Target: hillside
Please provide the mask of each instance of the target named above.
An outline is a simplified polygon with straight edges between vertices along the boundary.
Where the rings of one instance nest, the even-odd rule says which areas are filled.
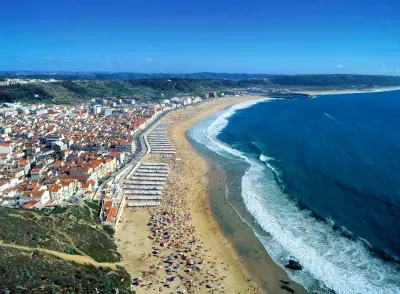
[[[223,89],[237,85],[238,82],[218,80],[175,79],[143,79],[141,80],[117,81],[65,81],[45,84],[41,83],[35,84],[14,85],[4,86],[0,87],[0,102],[15,102],[17,101],[26,103],[37,102],[41,102],[65,104],[84,101],[97,97],[132,97],[143,102],[147,102],[156,101],[162,98],[168,98],[177,95],[204,95],[207,91],[214,90]]]
[[[400,76],[391,76],[369,75],[295,75],[293,76],[276,76],[268,78],[272,84],[284,86],[292,86],[331,87],[338,87],[355,86],[372,87],[379,86],[377,87],[392,86],[400,86]]]
[[[106,231],[96,222],[97,206],[93,203],[87,203],[82,207],[59,208],[50,212],[20,210],[0,208],[0,278],[2,282],[0,286],[0,292],[4,294],[7,289],[13,293],[82,293],[93,293],[96,287],[100,293],[112,293],[113,289],[118,287],[120,293],[130,293],[130,276],[123,267],[117,266],[121,259],[114,242]]]
[[[400,77],[388,76],[344,75],[266,75],[236,74],[203,73],[187,74],[144,74],[124,73],[106,74],[102,73],[80,74],[59,74],[55,75],[35,74],[25,74],[23,78],[54,78],[63,79],[61,82],[0,86],[0,102],[13,102],[18,101],[27,103],[32,102],[41,102],[65,104],[84,101],[97,97],[133,97],[142,102],[150,102],[179,95],[203,95],[211,90],[219,90],[226,91],[232,89],[243,89],[254,87],[265,90],[276,91],[317,90],[367,88],[375,87],[400,86]],[[6,77],[19,77],[19,74],[10,74]],[[72,77],[78,80],[68,80]]]
[[[77,81],[122,81],[152,79],[188,79],[211,80],[223,80],[238,81],[258,79],[264,80],[268,79],[273,83],[278,84],[287,84],[294,81],[301,83],[318,80],[324,83],[338,83],[359,82],[363,85],[369,81],[375,83],[384,83],[396,80],[397,86],[400,80],[400,76],[370,75],[340,74],[310,74],[288,75],[264,74],[232,73],[217,73],[209,72],[187,73],[140,73],[118,72],[111,73],[101,72],[58,72],[54,73],[42,72],[0,72],[0,80],[5,77],[12,78],[22,78],[51,79]]]

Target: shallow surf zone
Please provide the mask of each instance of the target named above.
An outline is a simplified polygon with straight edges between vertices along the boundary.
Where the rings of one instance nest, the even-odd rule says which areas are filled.
[[[211,150],[223,156],[233,155],[242,159],[245,160],[245,156],[242,156],[241,152],[234,149],[221,142],[216,138],[221,131],[227,126],[228,122],[228,118],[235,114],[237,110],[238,111],[252,106],[259,103],[268,102],[274,100],[274,98],[266,98],[262,99],[250,101],[241,103],[234,105],[229,108],[216,113],[209,118],[196,124],[190,128],[188,133],[193,139],[202,144],[206,146]]]
[[[235,160],[239,159],[247,162],[251,166],[246,170],[242,180],[242,197],[246,208],[256,221],[272,238],[268,239],[260,237],[261,241],[269,254],[282,268],[289,258],[297,259],[305,270],[297,272],[287,271],[290,277],[301,284],[309,291],[319,288],[329,288],[338,293],[400,293],[400,282],[398,265],[394,263],[388,263],[374,256],[361,240],[345,238],[340,231],[333,229],[330,223],[316,219],[311,211],[300,208],[295,200],[283,192],[279,183],[279,170],[274,167],[274,159],[262,154],[245,154],[219,141],[217,137],[229,123],[228,119],[238,111],[253,105],[260,101],[240,104],[219,113],[208,119],[193,126],[189,131],[189,135],[195,140],[222,156]],[[323,283],[323,287],[316,287],[315,278]]]

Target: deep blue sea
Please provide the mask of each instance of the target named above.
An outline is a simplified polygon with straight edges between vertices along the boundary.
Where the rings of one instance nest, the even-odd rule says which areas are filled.
[[[262,243],[278,264],[282,262],[282,252],[273,252],[280,250],[301,263],[307,273],[337,293],[400,293],[400,273],[399,269],[400,247],[400,91],[319,96],[314,99],[272,100],[256,103],[245,103],[219,113],[198,126],[197,141],[223,156],[229,156],[249,163],[242,179],[242,198],[247,209],[254,219],[273,239],[276,244]],[[295,279],[304,284],[307,278],[298,274]]]

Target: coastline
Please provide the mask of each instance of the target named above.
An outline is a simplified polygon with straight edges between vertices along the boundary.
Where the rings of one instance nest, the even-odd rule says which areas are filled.
[[[160,267],[160,260],[152,256],[153,244],[149,237],[150,232],[148,224],[150,217],[155,214],[161,209],[177,209],[191,213],[191,223],[195,229],[193,236],[201,245],[205,252],[202,257],[205,265],[209,264],[210,268],[207,272],[215,271],[215,275],[219,280],[217,289],[207,289],[204,285],[187,289],[189,293],[203,293],[207,292],[224,293],[289,293],[284,289],[278,279],[289,280],[285,272],[270,259],[259,264],[263,265],[268,264],[267,268],[258,266],[259,275],[264,277],[261,284],[259,278],[254,278],[252,270],[246,265],[240,253],[222,229],[211,208],[209,196],[211,188],[218,191],[215,195],[220,196],[224,187],[216,185],[215,179],[223,176],[222,172],[201,156],[193,147],[187,136],[187,132],[190,126],[209,117],[219,111],[239,103],[263,98],[252,96],[224,98],[204,103],[173,112],[165,116],[163,120],[174,122],[168,130],[169,137],[177,152],[177,157],[147,154],[144,161],[169,163],[170,172],[164,192],[161,208],[125,208],[122,218],[126,220],[117,231],[115,236],[119,250],[123,257],[123,263],[130,274],[135,278],[153,270],[151,282],[142,288],[134,287],[137,293],[148,292],[152,293],[171,292],[171,288],[161,287],[166,274],[162,270],[154,271],[154,267]],[[289,285],[299,293],[305,293],[305,289],[291,281]],[[169,287],[178,287],[176,283],[172,283]],[[253,238],[257,240],[252,232]]]
[[[245,175],[244,170],[248,168],[248,164],[241,161],[233,161],[216,154],[194,140],[190,138],[195,148],[207,162],[210,167],[209,186],[209,203],[214,217],[217,221],[222,232],[235,249],[236,253],[239,257],[241,262],[253,281],[260,285],[262,293],[290,293],[282,290],[283,285],[295,291],[295,293],[306,293],[305,288],[294,281],[289,279],[287,273],[275,263],[262,243],[260,239],[269,239],[272,237],[267,233],[255,222],[253,217],[247,210],[241,194],[242,190],[242,177]]]
[[[327,95],[348,94],[354,94],[365,93],[380,92],[395,91],[400,90],[400,86],[395,86],[391,87],[385,87],[373,88],[369,88],[358,90],[339,90],[319,91],[304,91],[296,92],[300,94],[315,95]]]
[[[343,118],[337,114],[342,112],[341,106],[351,102],[358,109],[360,101],[365,101],[366,117],[371,117],[368,113],[368,102],[375,99],[375,109],[385,109],[390,105],[392,110],[392,118],[398,106],[396,102],[399,92],[390,92],[367,95],[334,96],[341,101],[334,99],[324,99],[313,102],[300,99],[282,106],[281,102],[270,105],[263,103],[231,118],[225,131],[221,132],[222,127],[226,126],[227,120],[222,118],[232,112],[230,108],[194,126],[188,134],[201,146],[206,146],[199,151],[213,150],[212,154],[220,154],[222,158],[234,158],[239,154],[251,167],[242,166],[239,170],[245,171],[245,176],[238,175],[243,185],[242,198],[255,220],[280,243],[284,245],[285,252],[275,250],[273,242],[266,240],[255,231],[267,250],[279,265],[284,266],[287,258],[296,258],[306,269],[301,272],[288,272],[293,279],[303,284],[311,292],[316,291],[324,293],[362,293],[397,293],[398,288],[398,264],[387,263],[385,257],[375,253],[365,239],[348,234],[350,225],[345,223],[341,226],[327,218],[318,218],[318,214],[310,215],[311,209],[305,209],[290,197],[289,194],[277,193],[269,183],[276,183],[277,192],[282,191],[278,185],[280,179],[278,160],[285,158],[281,152],[284,145],[280,139],[280,134],[285,132],[285,127],[279,128],[284,122],[279,111],[283,112],[287,118],[286,130],[295,121],[301,121],[304,109],[295,105],[306,105],[330,102],[329,107],[332,111],[334,118],[342,122]],[[268,135],[260,136],[260,132],[250,132],[259,129],[265,124],[265,117],[272,117],[276,115],[275,120],[268,120]],[[237,187],[232,187],[232,179],[224,179],[230,188],[226,198],[231,202],[231,194],[235,194]],[[218,162],[228,176],[232,171],[232,163],[222,161]],[[294,139],[292,154],[296,152],[307,134]],[[322,123],[326,116],[320,116],[326,110],[316,112],[314,107],[309,106]],[[306,169],[297,173],[296,179],[309,174]],[[233,207],[242,215],[242,208],[234,203]],[[387,104],[378,99],[384,97],[389,96]],[[299,182],[296,187],[306,187],[306,182]],[[364,260],[367,267],[360,266],[359,260]],[[267,142],[271,149],[265,148],[262,142]],[[269,167],[262,171],[264,163]],[[310,182],[319,177],[310,177]],[[330,199],[336,199],[331,192]],[[304,273],[308,276],[295,276]],[[331,125],[332,118],[327,117]],[[379,272],[377,276],[370,273]],[[314,118],[310,114],[310,122]],[[222,133],[220,137],[216,137],[218,133]],[[287,111],[291,107],[292,113]],[[294,116],[298,120],[291,120]],[[317,163],[319,157],[315,157]],[[378,217],[384,222],[384,218]],[[321,198],[316,196],[317,201]],[[322,165],[322,170],[326,167]]]

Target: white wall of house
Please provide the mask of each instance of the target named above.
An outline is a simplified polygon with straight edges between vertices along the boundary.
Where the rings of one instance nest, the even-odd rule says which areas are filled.
[[[48,201],[50,200],[50,195],[49,191],[45,190],[47,191],[44,191],[41,198],[40,199],[40,203],[43,205]]]
[[[12,151],[12,147],[10,146],[6,146],[0,145],[0,153],[11,153]]]
[[[59,197],[59,192],[50,192],[50,198],[54,200],[60,200],[58,199]]]
[[[3,192],[10,187],[10,184],[8,183],[3,184],[5,185],[0,186],[0,192]]]

